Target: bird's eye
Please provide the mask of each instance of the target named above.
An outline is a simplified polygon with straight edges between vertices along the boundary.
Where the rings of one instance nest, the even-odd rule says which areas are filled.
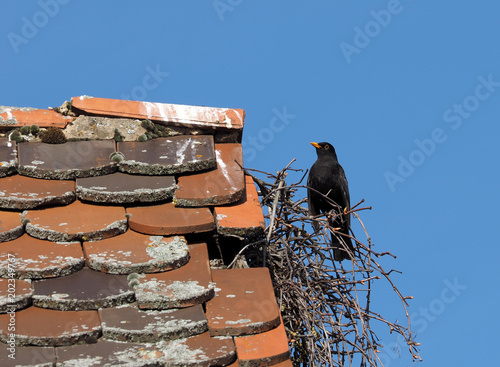
[[[325,149],[327,150],[330,149],[330,145],[326,144],[328,145],[325,145]]]

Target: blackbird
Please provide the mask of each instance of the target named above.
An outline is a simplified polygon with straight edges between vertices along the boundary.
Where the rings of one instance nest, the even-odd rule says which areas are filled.
[[[311,168],[309,174],[307,183],[308,187],[308,204],[310,215],[317,215],[323,213],[329,213],[333,210],[336,215],[334,220],[330,219],[329,224],[334,228],[340,228],[337,234],[331,233],[331,243],[334,248],[334,260],[341,261],[345,259],[350,259],[349,253],[345,250],[346,246],[353,252],[354,248],[350,237],[348,237],[350,225],[350,214],[343,214],[350,209],[350,198],[347,180],[343,168],[338,162],[337,156],[334,147],[330,144],[326,142],[317,143],[313,142],[311,143],[316,149],[318,158]],[[315,229],[318,230],[320,225],[313,223]],[[323,195],[324,195],[332,201],[327,200]]]

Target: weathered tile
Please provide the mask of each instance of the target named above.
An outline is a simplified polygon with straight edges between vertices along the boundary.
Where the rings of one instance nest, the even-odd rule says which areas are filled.
[[[140,308],[151,309],[164,309],[184,307],[202,303],[213,297],[214,293],[211,276],[211,272],[206,243],[190,245],[190,259],[188,263],[182,267],[168,272],[152,274],[141,274],[138,278],[139,283],[135,288],[136,298]]]
[[[247,268],[245,269],[234,269],[212,270],[212,277],[216,290],[216,296],[207,303],[206,310],[209,326],[211,336],[222,335],[242,335],[260,333],[276,327],[280,322],[280,315],[269,273],[268,268]]]
[[[8,279],[0,279],[0,313],[12,312],[12,311],[21,309],[25,307],[31,303],[32,291],[31,286],[31,282],[27,280],[21,280],[10,278]]]
[[[93,344],[64,347],[56,347],[57,363],[65,366],[92,366],[97,365],[130,367],[151,366],[223,366],[235,360],[235,348],[232,339],[210,338],[207,332],[193,337],[155,343],[129,343],[106,340],[102,338]]]
[[[11,347],[8,345],[0,349],[0,365],[3,366],[30,367],[51,367],[55,366],[56,360],[55,351],[55,347],[35,347],[27,346],[25,347],[21,346]]]
[[[246,184],[246,196],[236,203],[231,205],[223,206],[218,206],[214,208],[214,212],[218,234],[243,237],[252,237],[264,234],[265,223],[256,188],[252,179],[250,176],[245,176]]]
[[[59,243],[37,239],[28,235],[24,235],[14,240],[0,244],[0,276],[5,278],[12,277],[23,279],[35,279],[64,276],[75,272],[81,269],[84,265],[83,251],[79,242],[61,242]]]
[[[47,239],[53,241],[98,240],[111,237],[125,232],[127,228],[127,221],[124,208],[116,206],[102,206],[83,203],[78,200],[66,206],[49,208],[41,210],[29,210],[25,216],[29,222],[26,226],[26,232],[32,236],[41,239]]]
[[[147,130],[141,126],[141,121],[136,119],[120,118],[114,118],[80,115],[66,127],[64,131],[67,137],[73,137],[84,140],[107,140],[114,139],[116,135],[115,130],[116,129],[123,140],[124,141],[133,141],[137,140],[137,137],[145,133]]]
[[[118,172],[112,174],[101,176],[76,179],[76,189],[78,197],[82,200],[86,200],[95,202],[116,203],[149,202],[157,202],[171,199],[176,186],[175,176],[153,176],[131,175]]]
[[[67,125],[67,123],[73,120],[73,117],[63,115],[52,110],[30,108],[8,107],[0,106],[0,127],[5,126],[10,127],[14,126],[37,125],[40,127],[51,127],[53,126],[63,128]]]
[[[206,232],[215,229],[215,224],[213,216],[211,212],[208,208],[183,208],[175,207],[173,203],[167,203],[153,206],[135,207],[127,208],[127,213],[131,214],[129,221],[130,228],[141,233],[156,235],[170,235]]]
[[[101,319],[104,338],[121,341],[136,342],[147,342],[152,343],[164,340],[178,339],[197,335],[207,331],[208,329],[207,321],[202,306],[198,305],[192,307],[177,309],[156,311],[150,310],[139,310],[136,304],[115,308],[107,308],[99,310],[99,314]]]
[[[93,242],[85,242],[83,245],[87,261],[89,268],[99,271],[115,274],[146,273],[151,273],[169,270],[179,267],[185,264],[189,261],[189,249],[185,238],[181,236],[170,237],[154,236],[150,236],[142,234],[129,230],[125,234],[111,238]]]
[[[245,111],[241,109],[234,109],[192,106],[171,104],[121,100],[101,98],[82,97],[72,97],[72,106],[80,110],[90,113],[100,115],[118,116],[166,122],[176,125],[181,125],[194,128],[207,128],[242,129],[244,123]]]
[[[22,143],[18,144],[19,156],[19,163],[18,172],[24,175],[37,178],[50,179],[74,179],[80,177],[87,177],[108,174],[114,172],[118,169],[117,163],[111,161],[110,155],[115,152],[113,140],[92,141],[71,141],[61,144],[49,144],[38,142]]]
[[[17,148],[16,143],[5,138],[0,138],[0,177],[4,177],[11,174],[17,172],[17,162],[18,164],[17,155]]]
[[[15,209],[32,209],[40,206],[55,205],[66,205],[74,201],[76,197],[75,190],[75,185],[74,181],[58,181],[38,179],[28,177],[20,175],[8,176],[0,179],[0,208]]]
[[[119,169],[124,172],[149,175],[166,175],[205,170],[216,167],[216,161],[213,138],[211,135],[199,135],[195,136],[184,135],[165,138],[160,138],[144,142],[122,142],[118,143],[118,151],[123,154],[124,158],[120,163]]]
[[[278,327],[266,332],[254,335],[235,337],[234,339],[238,354],[239,366],[245,367],[276,365],[280,366],[283,362],[283,366],[292,365],[287,362],[290,355],[287,336],[282,322]]]
[[[21,223],[22,218],[21,213],[16,212],[2,211],[0,209],[0,243],[3,242],[10,241],[19,237],[24,233],[24,228],[22,222]]]
[[[17,311],[15,315],[15,345],[22,345],[45,346],[54,346],[69,345],[78,343],[93,342],[101,335],[101,326],[99,317],[97,311],[59,311],[40,308],[32,306],[20,311]],[[0,341],[7,343],[11,333],[8,329],[10,318],[10,314],[2,314],[0,317]]]
[[[84,268],[73,274],[67,276],[51,279],[37,280],[33,282],[33,304],[40,307],[60,310],[64,311],[69,310],[90,310],[105,307],[113,307],[133,302],[134,300],[134,293],[128,285],[127,277],[124,275],[113,275]]]
[[[174,198],[175,205],[184,206],[222,205],[235,202],[239,200],[243,197],[245,190],[244,172],[238,164],[242,164],[243,161],[241,144],[229,144],[216,144],[217,169],[195,175],[181,176],[178,180],[178,184],[179,188],[175,191]]]

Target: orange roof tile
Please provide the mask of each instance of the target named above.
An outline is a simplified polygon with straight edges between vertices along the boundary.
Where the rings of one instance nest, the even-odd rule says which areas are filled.
[[[75,118],[63,115],[52,110],[26,108],[8,107],[0,107],[0,129],[10,128],[13,126],[38,125],[40,127],[58,127],[63,128]]]

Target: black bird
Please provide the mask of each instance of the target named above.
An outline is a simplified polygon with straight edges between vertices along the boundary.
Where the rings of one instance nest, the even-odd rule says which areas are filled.
[[[338,162],[337,156],[334,147],[330,144],[326,142],[317,143],[313,142],[311,143],[316,149],[318,158],[311,168],[309,174],[307,183],[308,187],[308,204],[310,215],[317,215],[323,213],[328,213],[332,210],[338,215],[329,224],[335,228],[340,228],[337,235],[331,233],[331,238],[332,246],[336,248],[334,251],[334,260],[341,261],[345,259],[350,259],[349,253],[345,250],[346,246],[353,252],[354,248],[350,237],[348,237],[350,225],[350,214],[343,214],[350,209],[350,198],[347,179],[344,171],[342,167]],[[319,229],[318,223],[314,223],[315,230]],[[327,197],[337,205],[331,203],[323,195]]]

